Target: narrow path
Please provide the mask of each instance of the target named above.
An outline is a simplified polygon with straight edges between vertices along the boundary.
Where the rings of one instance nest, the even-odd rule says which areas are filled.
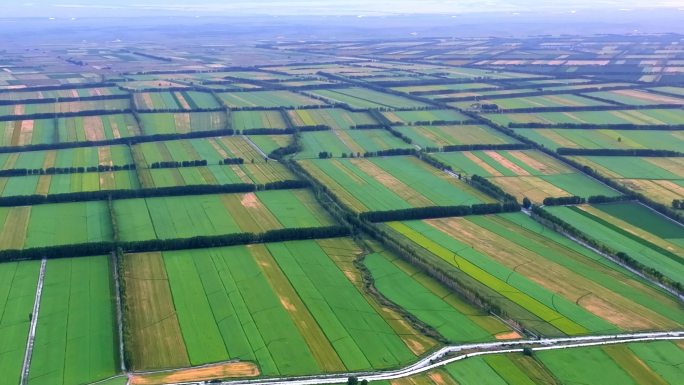
[[[21,374],[20,385],[26,385],[28,382],[29,371],[33,348],[35,339],[35,335],[37,324],[44,280],[47,260],[48,259],[42,258],[38,282],[34,302],[33,310],[31,314],[31,321],[23,365]]]
[[[245,135],[241,135],[241,137],[245,139],[251,147],[253,147],[262,157],[266,159],[270,159],[267,154],[264,153],[250,138]]]
[[[112,253],[113,275],[115,286],[115,301],[116,307],[117,327],[118,335],[119,353],[120,367],[121,371],[125,373],[126,369],[124,357],[123,325],[122,304],[120,293],[121,293],[120,280],[118,265],[119,262],[117,252]]]

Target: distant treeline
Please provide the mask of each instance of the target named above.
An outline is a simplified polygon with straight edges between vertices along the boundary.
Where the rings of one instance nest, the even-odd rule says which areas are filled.
[[[128,94],[114,94],[110,95],[96,95],[88,96],[66,97],[60,97],[40,98],[28,99],[6,100],[0,100],[0,105],[34,104],[46,104],[66,102],[91,101],[105,100],[124,99],[130,98]],[[16,92],[25,92],[21,89]]]
[[[475,204],[470,206],[439,206],[415,208],[395,210],[366,212],[359,215],[360,219],[369,221],[374,223],[379,222],[410,220],[450,217],[457,217],[471,215],[477,215],[492,214],[506,212],[513,212],[520,211],[520,206],[516,203],[512,202],[503,204],[499,203]]]
[[[507,127],[512,129],[519,128],[541,128],[564,129],[601,129],[624,130],[666,130],[673,131],[684,130],[684,124],[663,125],[639,125],[626,123],[610,124],[612,123],[604,124],[569,123],[557,123],[553,124],[529,122],[530,123],[518,123],[510,122]]]
[[[51,167],[44,169],[14,169],[0,170],[0,177],[12,177],[34,175],[44,175],[67,174],[98,172],[107,172],[129,170],[136,170],[136,164],[126,164],[124,165],[104,165],[84,167],[73,167],[65,168]]]

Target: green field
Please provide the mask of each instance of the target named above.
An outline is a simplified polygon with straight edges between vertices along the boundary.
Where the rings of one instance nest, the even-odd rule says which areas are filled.
[[[193,132],[223,130],[227,128],[227,119],[224,112],[189,112],[185,113],[143,113],[139,114],[142,127],[142,135],[175,134],[183,134]]]
[[[40,266],[40,261],[25,261],[21,262],[12,262],[0,263],[0,375],[5,383],[16,384],[20,383],[21,371],[30,327],[28,314],[32,312],[35,298]]]
[[[479,203],[491,202],[492,200],[465,183],[435,169],[414,157],[396,157],[356,159],[314,160],[299,161],[301,165],[311,174],[329,188],[339,199],[356,212],[381,211],[404,209],[415,207],[469,205]]]
[[[627,105],[642,106],[667,104],[684,105],[684,99],[671,96],[666,96],[661,94],[651,93],[647,91],[635,90],[618,90],[616,91],[610,91],[589,93],[587,95]]]
[[[373,129],[371,130],[343,130],[307,132],[302,133],[302,150],[294,156],[297,159],[307,159],[318,158],[320,152],[328,152],[333,157],[341,157],[345,153],[348,157],[351,154],[358,155],[362,155],[367,152],[373,152],[391,149],[410,148],[415,147],[392,135],[388,131],[381,129]]]
[[[555,112],[523,113],[485,114],[484,117],[494,122],[505,126],[511,123],[517,123],[560,124],[584,124],[597,125],[620,124],[649,125],[661,125],[684,124],[684,111],[680,109],[640,109],[638,110],[594,111]]]
[[[121,99],[90,100],[82,101],[61,102],[47,103],[35,103],[7,105],[0,105],[0,116],[16,116],[38,114],[48,114],[75,113],[89,111],[122,111],[130,108],[130,101],[126,98]]]
[[[337,262],[337,258],[352,258],[361,251],[350,239],[336,239],[323,241],[299,241],[224,248],[166,252],[139,258],[135,255],[126,256],[130,263],[146,264],[151,258],[163,264],[155,267],[168,281],[171,297],[177,318],[177,329],[185,346],[180,346],[191,365],[235,359],[255,361],[264,375],[289,375],[317,373],[323,371],[362,370],[400,366],[415,358],[398,334],[343,272]],[[136,324],[131,324],[134,336],[159,333],[154,327],[147,330],[136,330]],[[163,295],[159,293],[139,292],[128,301],[144,300],[137,295]],[[152,318],[139,322],[156,324]],[[151,317],[157,312],[151,311],[146,317]]]
[[[549,212],[578,228],[590,237],[595,239],[614,250],[624,252],[641,264],[660,272],[666,277],[675,282],[684,283],[684,227],[674,223],[661,220],[656,227],[658,233],[673,233],[674,237],[670,238],[662,238],[637,226],[631,225],[602,211],[600,206],[560,206],[546,208]],[[623,213],[631,213],[638,209],[635,204],[621,204],[619,211]],[[647,210],[639,210],[640,214],[654,222],[660,219],[656,214]],[[632,215],[632,223],[637,219]]]
[[[255,129],[265,128],[270,129],[286,129],[287,125],[282,116],[280,111],[235,111],[230,113],[231,123],[231,127],[236,130]]]
[[[324,98],[332,103],[340,103],[348,105],[352,108],[361,109],[375,109],[386,108],[399,109],[425,107],[424,103],[399,96],[363,88],[342,88],[338,89],[325,89],[310,91],[308,93],[315,96]]]
[[[29,384],[50,385],[63,385],[88,383],[108,378],[118,373],[118,347],[115,334],[116,328],[111,287],[109,260],[107,256],[49,260],[47,264],[34,346],[29,373]]]
[[[294,125],[301,127],[305,126],[326,125],[330,127],[334,130],[339,129],[347,129],[357,125],[379,124],[367,112],[352,112],[342,109],[308,109],[306,110],[291,110],[287,112]]]
[[[153,163],[164,162],[176,162],[206,160],[209,165],[217,165],[225,159],[241,158],[247,163],[261,163],[266,162],[258,151],[245,138],[238,136],[221,136],[217,137],[151,142],[136,144],[131,148],[138,168],[149,168]],[[261,137],[257,136],[251,139]]]
[[[194,91],[175,91],[173,92],[154,92],[134,93],[133,99],[138,110],[159,110],[170,111],[177,110],[186,111],[200,109],[217,109],[221,107],[218,101],[210,93]]]
[[[137,175],[135,171],[115,171],[111,172],[93,172],[66,174],[21,176],[0,178],[0,197],[6,197],[36,195],[47,195],[71,193],[116,190],[128,190],[140,188]]]
[[[436,148],[441,148],[445,146],[452,145],[489,144],[497,144],[516,143],[516,140],[484,125],[452,125],[424,126],[396,126],[395,129],[411,139],[413,143],[423,148],[429,147]]]
[[[485,313],[466,303],[453,292],[408,263],[399,259],[388,252],[371,254],[365,257],[364,263],[371,273],[374,280],[374,286],[387,298],[433,328],[452,343],[465,343],[515,337],[517,333],[511,333],[511,329],[506,325]]]
[[[316,106],[325,104],[323,102],[304,95],[288,91],[246,91],[242,92],[219,93],[218,96],[231,108],[240,108],[259,107],[268,108],[291,107]]]
[[[538,108],[567,107],[605,106],[610,106],[610,103],[595,100],[572,94],[549,95],[507,98],[488,99],[484,98],[478,101],[478,103],[487,104],[496,104],[500,109],[513,110],[517,109]],[[468,101],[466,102],[458,102],[452,104],[460,108],[468,108],[474,101]]]
[[[263,184],[280,181],[297,179],[290,171],[281,164],[273,162],[267,163],[262,162],[253,164],[249,163],[241,165],[214,165],[193,167],[149,169],[137,170],[143,188],[156,188],[180,186],[213,185],[244,184]]]
[[[388,223],[386,228],[400,234],[416,246],[426,250],[458,268],[464,274],[507,302],[500,302],[508,314],[518,313],[515,317],[523,322],[524,326],[546,335],[609,333],[625,330],[643,330],[680,328],[684,312],[673,298],[604,258],[560,235],[552,232],[523,214],[509,214]]]
[[[577,196],[586,197],[597,195],[616,196],[620,193],[536,150],[517,150],[513,151],[473,151],[438,153],[432,155],[446,164],[451,166],[454,172],[467,175],[477,175],[485,177],[506,191],[521,200],[525,196],[535,202],[541,202],[547,197]]]
[[[0,138],[0,146],[5,147],[22,146],[34,144],[40,144],[53,143],[55,138],[56,126],[54,119],[38,119],[34,120],[21,120],[0,122],[1,133]]]
[[[80,147],[67,149],[34,151],[7,153],[0,154],[0,170],[21,169],[27,169],[32,170],[37,169],[60,168],[80,168],[96,167],[99,165],[122,166],[132,164],[133,160],[128,146],[122,145],[114,145],[112,146],[90,147]]]
[[[315,227],[331,225],[331,221],[325,212],[316,202],[312,194],[306,190],[278,190],[244,194],[229,194],[147,198],[120,200],[114,201],[115,216],[120,228],[120,239],[125,242],[158,239],[166,239],[189,238],[197,236],[213,236],[247,232],[259,233],[274,229]]]
[[[601,129],[596,130],[576,129],[538,129],[515,129],[516,133],[520,134],[546,147],[554,150],[560,147],[569,148],[598,149],[658,149],[676,151],[681,151],[684,146],[684,133],[677,131],[635,130],[623,130]]]
[[[419,111],[403,111],[383,112],[382,114],[393,124],[403,124],[410,125],[419,122],[448,121],[449,122],[456,121],[461,122],[469,120],[469,117],[455,110],[421,110]]]
[[[0,208],[0,221],[4,225],[0,233],[0,249],[17,249],[97,242],[112,241],[112,230],[106,201],[92,201],[87,202],[62,203],[27,206],[4,207]]]

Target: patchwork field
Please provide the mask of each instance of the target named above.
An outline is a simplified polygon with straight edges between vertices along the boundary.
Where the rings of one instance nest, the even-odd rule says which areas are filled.
[[[307,190],[277,190],[243,194],[226,194],[146,198],[119,200],[114,201],[115,218],[120,228],[120,239],[125,242],[158,239],[166,239],[189,238],[197,236],[214,236],[247,232],[252,233],[260,233],[270,230],[286,228],[308,228],[332,225],[331,220],[323,208],[319,206],[312,194]]]
[[[403,111],[381,112],[392,124],[401,124],[410,125],[420,121],[422,125],[427,122],[441,121],[452,122],[461,122],[469,120],[469,117],[455,110],[421,110],[417,111]]]
[[[684,199],[684,158],[673,158],[659,157],[655,158],[635,157],[625,157],[621,156],[615,157],[588,156],[586,157],[572,157],[570,158],[590,167],[605,176],[612,179],[621,184],[656,201],[669,206],[674,199]]]
[[[548,229],[521,213],[388,223],[386,228],[400,234],[416,247],[424,249],[457,268],[470,279],[475,281],[505,302],[499,302],[510,315],[517,313],[516,318],[521,320],[525,326],[545,335],[608,333],[624,330],[649,330],[681,327],[684,312],[675,299],[593,252]]]
[[[587,95],[627,105],[633,105],[637,106],[669,104],[680,105],[684,105],[684,99],[638,90],[631,90],[621,90],[589,93]]]
[[[0,105],[0,116],[15,116],[39,114],[51,114],[74,113],[89,111],[121,111],[130,109],[130,101],[126,98],[124,99],[96,100],[67,102],[21,104],[7,105]]]
[[[311,91],[307,91],[308,94],[325,99],[332,103],[340,103],[348,105],[352,108],[361,109],[380,109],[384,108],[399,109],[411,109],[427,106],[423,103],[403,97],[363,88],[341,88],[339,89],[324,89]]]
[[[0,147],[22,146],[34,144],[38,144],[53,143],[56,135],[56,125],[54,119],[37,119],[35,120],[26,120],[8,121],[0,122],[1,133],[0,138]]]
[[[109,260],[107,256],[99,256],[48,260],[47,264],[33,353],[29,370],[28,384],[51,385],[63,385],[88,383],[109,378],[118,372],[118,351],[111,279]]]
[[[57,90],[25,91],[6,92],[0,93],[0,100],[5,101],[17,101],[65,98],[82,98],[104,96],[118,95],[127,96],[127,93],[116,87],[96,87],[92,88],[81,88]]]
[[[59,118],[57,121],[57,131],[56,136],[58,142],[74,142],[95,141],[124,138],[141,135],[141,131],[132,115],[116,114],[118,115],[109,115],[66,118]]]
[[[227,120],[225,112],[190,112],[188,113],[143,113],[139,114],[142,126],[141,130],[143,135],[174,134],[181,134],[193,132],[223,130],[227,128]]]
[[[672,221],[668,221],[652,211],[637,204],[622,203],[618,204],[593,206],[588,205],[546,208],[549,212],[580,229],[588,235],[614,250],[624,252],[646,267],[655,269],[671,280],[684,284],[684,227]],[[647,230],[645,225],[639,227],[608,213],[612,211],[616,211],[634,223],[640,222],[650,224],[650,228],[655,234]],[[608,212],[602,211],[602,207],[607,207]],[[665,235],[669,238],[663,238],[657,234]]]
[[[0,250],[29,248],[108,241],[112,241],[112,229],[107,206],[107,202],[101,201],[46,204],[31,206],[0,207],[0,221],[3,225],[0,235]]]
[[[560,147],[569,148],[600,149],[658,149],[676,151],[681,151],[684,146],[684,131],[636,130],[623,130],[601,129],[594,130],[578,129],[538,129],[515,129],[516,132],[546,147],[554,150]]]
[[[530,150],[521,151],[472,151],[441,153],[436,153],[432,155],[452,167],[455,172],[467,175],[478,175],[488,179],[519,199],[527,197],[534,202],[541,202],[547,197],[577,196],[586,197],[597,195],[612,196],[618,196],[618,192],[538,151]]]
[[[104,191],[111,190],[123,190],[138,189],[140,186],[138,181],[138,177],[135,171],[112,171],[110,172],[92,172],[65,174],[20,176],[10,177],[0,177],[0,196],[4,197],[38,195],[47,195],[84,192]]]
[[[641,109],[637,110],[594,111],[556,112],[522,113],[485,114],[484,117],[498,124],[507,125],[510,123],[516,123],[523,124],[527,123],[544,124],[585,124],[598,125],[621,124],[646,125],[661,125],[684,124],[684,110],[680,109]]]
[[[332,128],[333,130],[346,129],[359,125],[378,124],[367,112],[352,112],[341,109],[309,109],[307,110],[291,110],[287,112],[294,125],[299,127],[321,125],[326,125]]]
[[[264,375],[287,375],[394,367],[414,359],[414,355],[386,317],[359,289],[342,270],[344,260],[353,260],[362,250],[347,238],[321,241],[301,241],[211,249],[127,255],[124,260],[127,304],[134,309],[142,309],[148,304],[153,307],[144,313],[129,312],[129,346],[140,346],[134,350],[133,364],[136,369],[200,364],[237,359],[256,362]]]
[[[354,154],[355,156],[362,155],[367,152],[373,152],[392,149],[407,149],[414,148],[414,146],[405,142],[383,129],[374,129],[370,130],[341,130],[327,131],[305,132],[301,134],[302,150],[294,156],[297,159],[307,159],[318,158],[320,152],[327,152],[333,157],[340,157],[346,155]]]
[[[21,372],[30,326],[28,314],[32,313],[40,267],[40,261],[23,261],[21,262],[12,262],[0,263],[0,375],[7,384],[16,384],[20,382]]]
[[[445,125],[431,126],[417,125],[415,126],[396,126],[395,129],[411,139],[413,143],[423,148],[429,147],[436,148],[441,148],[445,146],[452,145],[489,144],[497,144],[516,143],[517,141],[489,127],[482,125]]]
[[[478,101],[478,103],[487,104],[496,104],[500,109],[513,110],[517,109],[536,108],[563,107],[577,107],[600,106],[610,106],[611,104],[607,102],[603,102],[572,94],[549,95],[522,97],[488,99],[484,98]],[[461,108],[468,108],[474,101],[461,102],[453,103],[454,106]]]
[[[37,169],[60,168],[81,168],[96,167],[100,165],[117,166],[123,166],[133,164],[133,161],[129,147],[125,145],[114,145],[110,146],[88,147],[82,147],[54,150],[31,151],[7,153],[0,153],[0,170],[23,169],[27,169],[32,170]]]
[[[239,92],[219,93],[218,96],[231,108],[249,108],[254,107],[271,108],[275,109],[283,107],[287,108],[325,105],[322,101],[314,99],[305,95],[296,93],[289,91],[247,91],[245,92]]]
[[[404,209],[416,207],[470,205],[480,203],[490,203],[491,199],[463,182],[447,174],[442,173],[416,158],[402,156],[397,157],[358,159],[310,160],[299,161],[306,171],[329,188],[339,199],[356,212],[381,211]]]
[[[190,139],[150,142],[136,144],[131,148],[138,168],[149,168],[154,163],[175,161],[176,162],[206,160],[209,165],[217,165],[222,161],[229,158],[241,158],[247,163],[264,163],[265,161],[261,155],[246,138],[239,136],[225,136],[219,137]],[[262,136],[256,136],[251,139],[255,140]]]
[[[231,127],[236,130],[255,129],[265,128],[270,129],[284,129],[288,128],[286,123],[284,120],[280,111],[235,111],[230,113],[231,123]]]
[[[214,165],[195,167],[143,169],[137,171],[140,180],[143,188],[158,188],[180,186],[206,185],[249,184],[263,184],[280,181],[297,179],[290,171],[281,164],[274,162],[266,163],[261,163],[237,165]]]
[[[212,94],[204,92],[190,91],[176,91],[174,92],[155,92],[133,93],[133,99],[137,110],[178,110],[187,111],[201,109],[217,109],[222,107]]]

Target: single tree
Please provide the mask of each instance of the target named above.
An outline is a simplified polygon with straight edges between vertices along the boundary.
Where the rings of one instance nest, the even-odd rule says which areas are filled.
[[[531,206],[532,205],[530,199],[526,197],[523,198],[523,202],[522,204],[525,209],[529,209]]]

